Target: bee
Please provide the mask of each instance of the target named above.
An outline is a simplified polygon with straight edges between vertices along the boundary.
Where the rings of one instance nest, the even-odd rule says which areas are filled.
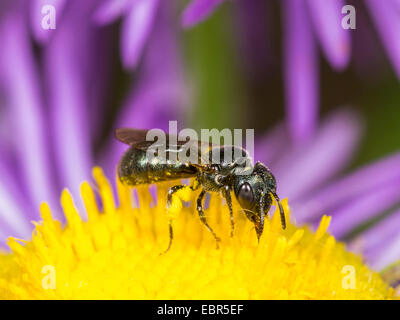
[[[251,158],[246,150],[237,146],[219,145],[212,145],[207,142],[189,140],[179,141],[166,134],[166,139],[163,143],[165,153],[163,158],[156,156],[148,157],[148,150],[158,144],[153,141],[146,141],[148,130],[121,128],[115,131],[115,135],[118,140],[130,146],[119,161],[118,168],[118,177],[123,184],[133,186],[144,184],[150,184],[164,181],[189,178],[195,178],[195,183],[190,187],[192,191],[202,188],[197,200],[197,211],[201,221],[215,239],[217,247],[220,239],[208,223],[203,210],[203,201],[207,192],[219,192],[225,200],[229,209],[231,225],[231,236],[233,236],[234,226],[231,192],[233,192],[247,218],[254,224],[258,241],[263,233],[265,219],[272,204],[272,197],[279,206],[282,229],[286,228],[285,214],[276,191],[277,187],[275,177],[268,168],[259,161],[253,166]],[[194,150],[198,161],[181,161],[179,155],[187,151],[188,142]],[[167,206],[170,206],[174,193],[187,186],[184,185],[175,185],[169,191],[167,197]],[[165,252],[170,249],[173,238],[172,220],[169,220],[169,244]],[[224,154],[230,152],[231,156],[227,162]],[[216,162],[215,155],[219,156]]]

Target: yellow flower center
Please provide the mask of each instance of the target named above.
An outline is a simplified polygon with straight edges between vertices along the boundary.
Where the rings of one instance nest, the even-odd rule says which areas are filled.
[[[236,225],[234,237],[230,237],[230,220],[228,210],[218,196],[212,196],[206,214],[209,223],[221,239],[220,249],[215,249],[215,242],[212,236],[201,223],[197,214],[194,200],[197,194],[184,189],[177,195],[179,199],[190,200],[189,204],[181,206],[179,201],[173,199],[172,215],[166,213],[166,196],[170,184],[157,185],[157,199],[153,199],[147,187],[137,188],[137,193],[118,182],[118,194],[119,206],[115,205],[111,186],[98,167],[93,171],[101,199],[101,210],[96,201],[94,191],[87,182],[82,184],[81,191],[89,221],[82,221],[67,190],[62,191],[61,202],[67,221],[65,228],[52,217],[47,203],[41,206],[42,221],[36,225],[32,240],[28,241],[10,238],[8,243],[13,252],[0,254],[0,299],[7,299],[288,299],[376,299],[395,298],[395,292],[378,275],[363,264],[361,258],[346,251],[344,246],[327,233],[330,217],[324,216],[317,231],[313,234],[307,227],[299,228],[288,222],[287,230],[282,230],[278,213],[266,221],[264,232],[259,244],[252,224],[242,214],[238,205],[234,204]],[[171,249],[165,254],[160,255],[167,247],[169,239],[168,218],[174,217],[174,238]],[[290,212],[287,202],[283,201],[285,212]]]

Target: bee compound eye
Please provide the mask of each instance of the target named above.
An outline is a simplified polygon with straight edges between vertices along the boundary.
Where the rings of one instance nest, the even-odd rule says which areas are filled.
[[[237,197],[238,201],[242,208],[247,209],[253,209],[255,200],[254,195],[252,188],[249,183],[246,182],[241,185],[238,192]]]

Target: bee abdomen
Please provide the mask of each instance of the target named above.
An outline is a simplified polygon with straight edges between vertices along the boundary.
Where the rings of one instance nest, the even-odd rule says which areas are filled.
[[[127,150],[120,160],[118,167],[118,175],[121,181],[125,184],[131,185],[148,184],[164,181],[185,178],[192,177],[197,174],[196,168],[187,163],[185,163],[178,161],[166,161],[163,159],[156,157],[148,158],[146,152],[132,147]],[[169,159],[168,154],[167,155],[167,159]]]

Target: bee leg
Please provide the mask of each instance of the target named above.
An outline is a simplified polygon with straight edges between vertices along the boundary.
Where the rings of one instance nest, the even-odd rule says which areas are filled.
[[[202,206],[202,202],[206,193],[204,190],[202,190],[197,200],[197,209],[200,219],[202,222],[212,234],[213,235],[216,242],[216,247],[218,250],[219,246],[220,238],[216,235],[212,228],[208,225],[206,218],[204,214]]]
[[[193,191],[198,190],[201,184],[200,183],[200,179],[199,181],[200,177],[198,175],[194,180],[192,187],[191,185],[190,188]]]
[[[174,186],[169,190],[167,200],[167,206],[169,207],[171,203],[173,194],[178,191],[182,189],[183,188],[188,187],[184,185],[177,185],[175,186]],[[199,188],[199,184],[195,185],[190,187],[191,190],[194,191]]]
[[[174,186],[169,190],[167,200],[167,206],[169,207],[171,203],[173,194],[179,190],[187,186],[183,185],[177,185],[175,186]],[[169,244],[166,250],[160,254],[160,255],[164,254],[170,250],[172,244],[173,236],[173,232],[172,221],[170,218],[169,223]],[[193,192],[195,190],[199,187],[197,186],[192,186],[190,187]]]
[[[162,255],[166,253],[170,250],[172,243],[173,237],[173,233],[172,220],[169,220],[169,244],[166,250],[159,254]]]
[[[174,186],[169,190],[167,198],[167,207],[171,207],[170,206],[172,199],[173,194],[181,189],[185,187],[185,185],[178,185]]]
[[[234,221],[232,205],[232,201],[231,196],[230,189],[227,185],[223,190],[223,195],[227,203],[229,210],[230,214],[231,226],[231,237],[233,237],[234,231]]]

